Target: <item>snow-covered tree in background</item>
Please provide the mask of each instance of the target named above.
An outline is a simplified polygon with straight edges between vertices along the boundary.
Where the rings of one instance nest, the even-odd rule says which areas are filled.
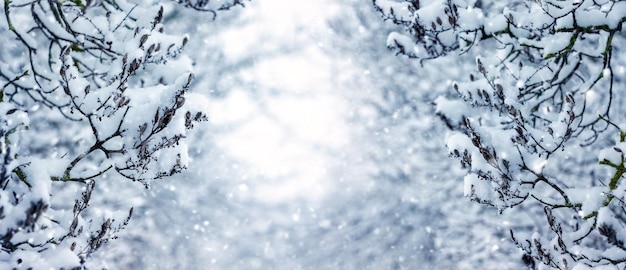
[[[375,0],[374,5],[385,18],[406,28],[403,33],[391,32],[386,43],[398,53],[423,60],[440,58],[450,54],[480,54],[475,60],[477,71],[457,77],[451,94],[441,96],[436,100],[438,112],[452,131],[447,142],[451,155],[458,158],[468,170],[465,180],[465,194],[478,202],[516,213],[541,209],[542,222],[526,232],[511,231],[511,238],[525,254],[522,258],[527,265],[560,269],[604,265],[626,266],[624,192],[626,187],[621,180],[624,172],[624,99],[626,60],[623,26],[626,21],[626,1],[567,1],[462,1],[458,0],[424,1],[397,1]]]
[[[99,181],[121,176],[148,186],[151,181],[179,173],[187,167],[188,157],[185,136],[194,124],[206,118],[202,110],[202,98],[190,97],[189,88],[192,78],[191,60],[180,53],[190,37],[179,34],[167,34],[163,22],[163,6],[144,3],[136,4],[125,1],[7,1],[0,4],[4,13],[0,21],[0,34],[4,39],[0,54],[0,137],[0,187],[0,263],[1,267],[46,268],[72,268],[91,265],[98,268],[98,263],[89,261],[90,255],[108,241],[127,225],[132,213],[109,213],[92,208],[92,195]],[[185,7],[211,12],[242,4],[236,0],[216,3],[207,1],[177,1]]]

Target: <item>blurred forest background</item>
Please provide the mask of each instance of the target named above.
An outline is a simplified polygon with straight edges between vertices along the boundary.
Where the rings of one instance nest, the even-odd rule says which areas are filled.
[[[185,51],[193,58],[196,77],[191,91],[210,96],[209,122],[199,126],[192,132],[190,169],[169,179],[154,182],[148,191],[139,185],[118,189],[115,181],[100,184],[100,192],[106,193],[104,204],[112,209],[136,206],[131,225],[98,254],[113,268],[144,269],[424,269],[521,268],[521,253],[509,240],[509,229],[533,221],[527,217],[499,215],[495,209],[473,203],[463,196],[463,171],[456,160],[449,158],[445,146],[446,128],[435,114],[433,101],[437,96],[450,94],[450,74],[459,75],[474,67],[471,55],[453,56],[421,66],[419,61],[395,55],[386,48],[387,33],[397,26],[383,22],[370,3],[354,0],[293,2],[285,0],[247,2],[246,7],[222,12],[213,20],[211,15],[166,5],[164,20],[169,32],[190,32],[191,39]]]

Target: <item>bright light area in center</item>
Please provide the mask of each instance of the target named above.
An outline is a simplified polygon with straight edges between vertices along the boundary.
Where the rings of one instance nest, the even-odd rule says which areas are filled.
[[[328,3],[309,1],[295,4],[287,0],[251,2],[252,7],[245,9],[245,16],[254,17],[255,24],[228,32],[223,37],[223,43],[228,44],[227,57],[235,58],[242,54],[258,51],[282,50],[282,47],[299,46],[295,53],[287,53],[282,56],[264,58],[262,54],[255,56],[255,64],[244,72],[246,78],[256,83],[255,89],[240,89],[236,87],[223,99],[216,99],[211,102],[210,118],[213,125],[233,128],[217,137],[218,146],[224,149],[226,153],[241,161],[241,170],[246,170],[245,179],[234,179],[246,184],[242,192],[250,192],[260,200],[268,202],[281,202],[294,199],[317,200],[330,190],[334,181],[328,171],[334,162],[332,154],[348,142],[349,136],[344,116],[347,110],[342,98],[337,94],[340,90],[333,85],[332,62],[320,49],[321,40],[315,40],[316,33],[326,30],[325,17],[331,15]]]

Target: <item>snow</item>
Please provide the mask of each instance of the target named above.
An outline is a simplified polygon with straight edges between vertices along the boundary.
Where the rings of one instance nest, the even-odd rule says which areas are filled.
[[[604,200],[607,196],[606,189],[605,187],[592,187],[594,188],[578,189],[568,189],[567,192],[568,197],[571,199],[572,203],[580,203],[582,206],[579,215],[583,217],[598,211],[603,205]]]
[[[589,27],[589,26],[606,24],[610,29],[616,29],[618,25],[623,23],[623,18],[626,17],[626,3],[622,2],[618,2],[614,3],[608,3],[603,5],[601,9],[591,8],[581,8],[577,9],[575,13],[577,20],[577,24],[582,27]]]
[[[619,143],[614,146],[601,150],[599,154],[598,155],[598,160],[602,162],[602,161],[606,160],[612,163],[612,164],[619,165],[623,163],[624,159],[624,151],[626,151],[626,142],[621,142],[623,143]]]
[[[436,112],[441,113],[445,115],[450,118],[450,120],[457,123],[462,121],[464,116],[468,113],[468,108],[466,103],[459,100],[450,100],[440,95],[435,101],[436,107]]]
[[[201,80],[208,65],[200,65],[196,56],[197,85],[192,91],[198,93],[214,93],[206,104],[209,117],[208,126],[188,135],[200,137],[191,146],[190,169],[186,174],[165,183],[155,182],[149,192],[153,197],[150,203],[162,205],[152,212],[168,214],[147,216],[140,221],[148,228],[163,228],[166,232],[148,237],[137,235],[159,247],[148,251],[144,264],[158,268],[193,267],[198,260],[219,267],[260,268],[302,268],[307,266],[325,268],[364,268],[372,264],[361,250],[378,254],[395,253],[377,264],[383,267],[393,262],[408,266],[413,265],[436,247],[431,242],[438,232],[439,226],[427,223],[418,210],[433,192],[429,189],[421,189],[417,182],[435,177],[431,174],[438,170],[451,171],[445,152],[440,156],[433,155],[432,164],[415,168],[411,159],[422,160],[428,151],[421,143],[413,145],[412,138],[406,137],[403,125],[388,125],[378,122],[381,112],[363,102],[369,94],[378,98],[381,67],[359,69],[357,64],[365,55],[347,53],[337,56],[336,41],[328,40],[326,25],[317,28],[302,22],[281,27],[264,27],[286,17],[309,18],[311,11],[292,7],[303,15],[285,7],[281,9],[286,16],[268,16],[269,11],[278,9],[280,3],[271,1],[252,5],[243,11],[254,23],[226,30],[223,36],[206,38],[201,44],[225,44],[225,58],[220,59],[226,66],[253,53],[250,66],[232,70],[214,80],[227,82],[213,87]],[[391,185],[394,175],[375,181],[373,175],[377,168],[366,155],[378,155],[378,151],[368,152],[377,141],[394,144],[381,146],[380,154],[396,164],[409,176],[403,185]],[[414,122],[415,134],[424,134],[424,146],[444,148],[443,137],[427,137],[438,120],[427,118]],[[393,107],[388,120],[400,124],[415,109],[408,105]],[[486,240],[491,248],[495,240],[499,247],[493,254],[507,252],[510,248],[496,237]],[[193,221],[174,227],[168,217]],[[419,75],[425,82],[419,89],[428,89],[431,85],[426,75]],[[393,238],[404,234],[405,229],[409,234],[399,243],[393,243]],[[150,258],[164,258],[163,263],[156,267]],[[280,47],[285,42],[297,44],[297,49]],[[386,55],[384,45],[368,42]],[[212,220],[203,230],[196,226],[205,220]],[[419,105],[419,111],[429,111],[430,105]],[[395,249],[387,251],[382,243],[392,244]],[[352,251],[359,258],[344,260]],[[449,252],[455,254],[467,252],[451,248]],[[350,88],[341,82],[358,82]],[[400,71],[405,66],[396,64],[393,68]],[[190,183],[172,188],[172,183]],[[424,230],[422,224],[428,224],[430,232]],[[393,54],[384,60],[394,62]],[[299,29],[296,34],[290,32],[290,28]],[[390,200],[397,193],[402,197]],[[364,126],[372,130],[360,131]],[[458,198],[463,198],[459,189]]]
[[[477,29],[484,24],[485,19],[482,10],[473,8],[469,6],[467,8],[459,10],[459,19],[458,24],[462,27],[466,29]],[[490,30],[498,27],[500,23],[498,22],[487,26],[485,30]]]
[[[506,9],[503,12],[504,15],[494,17],[485,19],[486,23],[485,24],[485,32],[489,34],[499,32],[504,30],[508,27],[508,23],[506,17],[504,16],[508,13]]]
[[[407,21],[407,22],[412,20],[413,14],[410,10],[410,3],[406,2],[401,2],[390,0],[377,0],[373,2],[377,7],[381,9],[384,13],[389,15],[393,15],[395,19],[402,21]]]
[[[77,51],[64,58],[71,96],[88,116],[30,104],[8,116],[15,104],[0,102],[1,130],[17,128],[0,143],[10,171],[20,166],[26,176],[0,190],[0,205],[4,207],[0,231],[21,226],[11,240],[45,244],[45,250],[32,246],[9,253],[0,251],[0,267],[64,268],[79,265],[81,260],[69,247],[76,240],[80,251],[106,218],[116,219],[113,228],[126,218],[126,210],[132,206],[136,211],[129,227],[86,262],[92,268],[192,269],[202,267],[245,269],[409,269],[420,267],[437,269],[522,268],[522,253],[508,238],[510,229],[535,254],[538,242],[576,269],[587,269],[558,250],[562,240],[576,256],[619,258],[626,256],[611,238],[624,242],[623,221],[612,211],[623,204],[625,190],[608,186],[616,165],[622,165],[626,142],[615,143],[615,125],[598,121],[592,130],[605,128],[612,134],[583,131],[570,139],[568,129],[592,122],[602,111],[611,70],[588,57],[602,56],[609,34],[586,34],[571,45],[572,33],[558,29],[603,24],[614,30],[622,24],[626,8],[622,2],[598,1],[566,1],[482,4],[475,1],[422,1],[417,11],[409,1],[374,1],[388,19],[392,14],[397,25],[389,28],[370,5],[355,0],[294,2],[283,0],[244,2],[248,7],[218,13],[218,19],[177,8],[173,2],[166,4],[165,21],[150,30],[158,5],[133,10],[134,21],[117,12],[90,21],[105,30],[106,40],[115,41],[111,49],[128,57],[127,69],[134,60],[143,63],[122,89],[116,83],[122,70],[121,56],[95,65],[102,78],[88,78],[73,60],[92,59]],[[86,230],[81,234],[67,236],[77,210],[72,207],[85,191],[85,183],[60,181],[69,167],[72,177],[88,177],[98,173],[89,207],[74,223]],[[575,76],[562,88],[549,86],[558,79],[567,79],[574,58],[541,61],[544,56],[570,51],[589,52]],[[10,45],[0,48],[1,73],[11,75],[28,65]],[[386,44],[414,57],[429,57],[447,47],[453,50],[445,57],[422,62],[395,56],[384,49]],[[612,65],[615,75],[623,74],[622,36],[615,35]],[[405,26],[420,21],[440,43],[417,39]],[[43,215],[28,228],[22,226],[29,208],[42,201]],[[180,106],[163,131],[148,139],[146,133],[160,128],[168,105]],[[550,209],[563,227],[563,240],[547,224],[544,209]],[[109,166],[120,168],[142,162],[132,175],[144,185],[134,183]],[[187,130],[185,118],[198,112],[207,113],[209,120]],[[33,65],[46,67],[45,75],[55,76],[61,62],[38,61]],[[623,104],[622,81],[616,80],[612,103]],[[151,180],[160,173],[169,173],[173,165],[189,169],[165,179]],[[611,121],[624,130],[623,110],[610,111]],[[80,17],[75,29],[101,35]],[[156,150],[159,142],[180,135],[181,142]],[[511,57],[511,49],[520,49],[518,41],[536,48]],[[50,96],[54,102],[70,101],[61,88]],[[113,136],[87,156],[76,159],[101,139]],[[25,33],[29,45],[42,46],[35,32]],[[184,100],[175,97],[189,82],[191,71],[194,78]],[[64,28],[51,22],[53,32],[70,39]],[[571,119],[570,112],[581,113],[582,104],[594,112]],[[53,89],[63,80],[56,78],[41,85]],[[104,105],[127,100],[121,111]],[[477,44],[457,44],[460,38],[475,38]],[[12,19],[25,22],[29,17],[14,11]],[[80,118],[68,124],[61,112]],[[149,55],[145,49],[157,44],[164,46]],[[120,1],[121,8],[132,9],[136,3]],[[460,155],[465,169],[448,157]],[[452,2],[458,17],[447,19]],[[604,75],[595,85],[587,76]],[[88,46],[85,36],[72,41]],[[486,69],[477,73],[475,58]],[[32,77],[24,77],[19,83],[32,84]],[[584,146],[591,135],[597,143]],[[573,5],[560,10],[556,4]],[[12,34],[0,27],[0,34]],[[496,207],[479,205],[469,199]],[[538,102],[547,96],[551,102]]]
[[[391,33],[390,33],[387,39],[387,46],[390,47],[401,47],[408,51],[408,52],[413,51],[415,51],[415,53],[419,53],[417,48],[414,44],[413,40],[409,37],[405,35],[401,34],[397,32],[393,32]]]
[[[543,40],[542,44],[544,49],[544,55],[548,55],[550,54],[557,53],[563,50],[570,44],[570,40],[572,36],[572,33],[555,33],[555,35],[551,36],[548,40]]]

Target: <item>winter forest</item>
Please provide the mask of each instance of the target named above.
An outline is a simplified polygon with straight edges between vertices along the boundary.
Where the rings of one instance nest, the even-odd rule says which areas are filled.
[[[626,45],[626,0],[337,0],[333,1],[237,0],[3,0],[0,23],[0,269],[626,269]]]

